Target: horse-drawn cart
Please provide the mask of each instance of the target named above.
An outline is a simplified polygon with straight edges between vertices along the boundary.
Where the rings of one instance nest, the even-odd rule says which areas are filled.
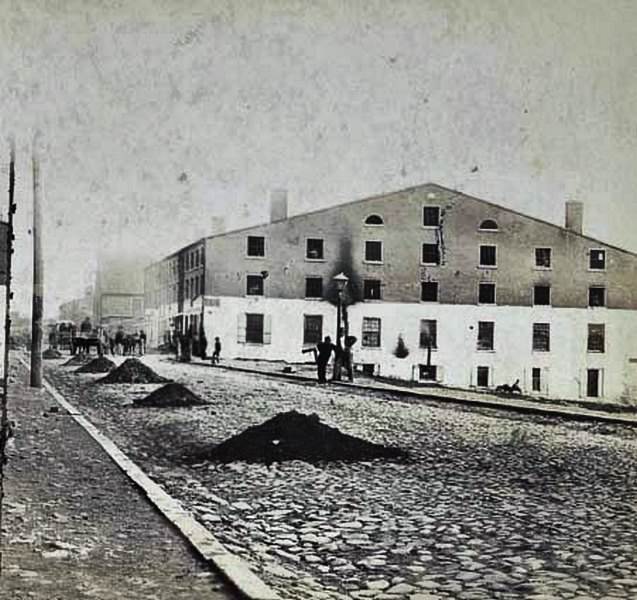
[[[101,356],[103,353],[103,347],[99,330],[93,330],[89,332],[86,331],[77,333],[71,337],[70,351],[72,355],[78,354],[90,354],[92,346],[96,348],[97,354]]]

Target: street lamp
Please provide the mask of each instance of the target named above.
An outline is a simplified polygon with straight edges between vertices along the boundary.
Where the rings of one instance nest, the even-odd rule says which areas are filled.
[[[333,280],[336,286],[337,290],[338,297],[337,308],[337,324],[336,337],[337,345],[341,346],[340,345],[341,331],[341,323],[342,301],[342,293],[350,279],[342,272],[333,277]]]

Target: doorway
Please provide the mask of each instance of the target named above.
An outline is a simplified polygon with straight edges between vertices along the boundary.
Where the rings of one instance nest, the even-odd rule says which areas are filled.
[[[587,369],[587,397],[598,398],[601,394],[601,380],[600,369]]]

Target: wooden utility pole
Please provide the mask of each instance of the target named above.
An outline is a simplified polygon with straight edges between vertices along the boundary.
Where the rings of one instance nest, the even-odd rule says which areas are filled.
[[[31,387],[42,388],[42,348],[43,326],[42,322],[43,314],[43,271],[41,237],[41,191],[39,158],[37,146],[39,136],[35,135],[32,159],[33,175],[33,276],[32,319],[31,362],[30,383]]]
[[[4,346],[2,389],[2,400],[0,434],[0,538],[2,537],[2,525],[4,490],[4,466],[6,462],[6,444],[12,434],[8,416],[7,397],[9,361],[10,327],[10,307],[12,296],[11,285],[13,242],[14,238],[13,227],[13,216],[16,210],[16,206],[14,202],[15,180],[15,145],[12,138],[10,144],[9,189],[9,206],[6,248],[0,251],[6,251],[6,292]],[[0,551],[0,578],[2,574],[2,555]],[[0,540],[0,547],[2,547],[2,538]]]

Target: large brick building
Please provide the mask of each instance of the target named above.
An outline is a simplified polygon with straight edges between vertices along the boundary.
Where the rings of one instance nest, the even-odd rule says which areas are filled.
[[[437,185],[429,184],[288,218],[285,198],[274,199],[270,223],[204,238],[146,269],[146,325],[155,344],[172,325],[203,327],[208,341],[219,335],[226,356],[303,361],[302,348],[329,334],[335,338],[336,320],[334,275],[342,272],[350,279],[344,294],[343,327],[360,340],[354,349],[356,362],[377,374],[465,387],[488,387],[518,379],[527,392],[566,398],[599,397],[617,400],[637,395],[637,255],[582,234],[582,204],[567,202],[564,228]],[[399,336],[410,353],[405,358],[396,357]]]

